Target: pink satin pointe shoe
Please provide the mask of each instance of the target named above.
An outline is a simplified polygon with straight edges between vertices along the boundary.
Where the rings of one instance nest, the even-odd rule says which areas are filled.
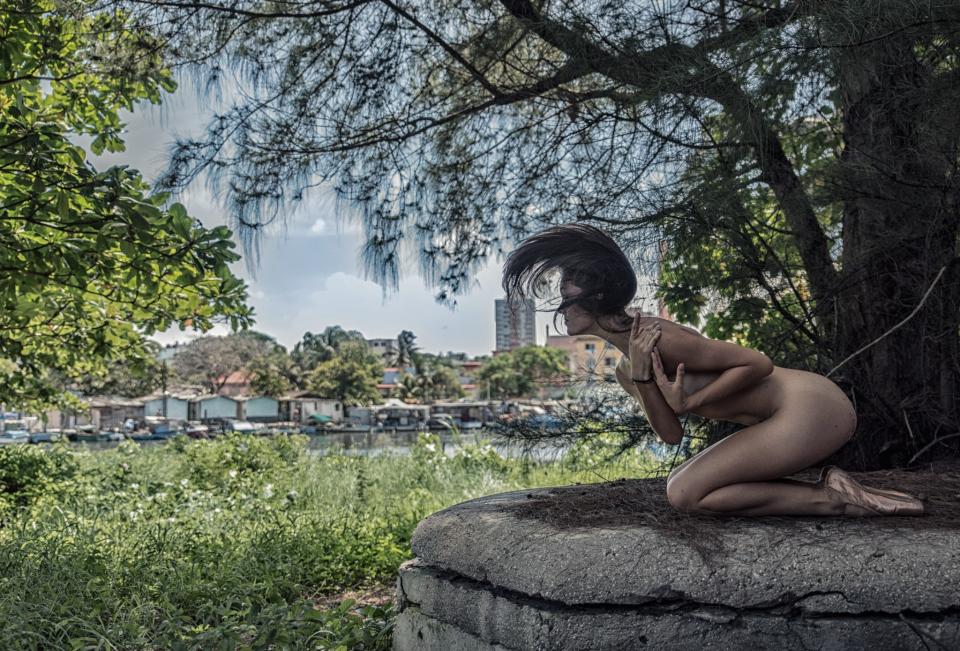
[[[845,513],[845,515],[855,515],[861,517],[891,515],[924,515],[925,509],[921,500],[902,492],[865,486],[859,483],[844,471],[835,466],[826,466],[821,471],[819,483],[828,489],[838,494],[846,505],[853,505],[869,512],[864,514]]]

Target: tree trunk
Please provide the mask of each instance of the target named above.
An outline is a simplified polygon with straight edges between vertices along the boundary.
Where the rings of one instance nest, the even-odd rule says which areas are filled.
[[[837,181],[844,204],[842,270],[834,307],[836,319],[835,331],[824,333],[834,344],[834,366],[872,342],[831,376],[855,402],[859,418],[857,437],[826,462],[861,470],[907,465],[919,451],[937,438],[959,431],[960,344],[960,267],[957,263],[958,232],[957,189],[952,173],[957,157],[955,125],[940,124],[930,110],[932,72],[916,60],[911,39],[894,37],[842,49],[838,57],[844,144]],[[929,447],[914,463],[928,462],[958,449],[959,437]],[[906,323],[890,332],[922,304]]]

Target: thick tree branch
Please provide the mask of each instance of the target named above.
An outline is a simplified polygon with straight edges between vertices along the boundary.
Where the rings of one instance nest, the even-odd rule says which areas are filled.
[[[718,102],[738,123],[743,134],[751,142],[762,171],[764,180],[772,189],[797,240],[797,244],[821,312],[825,309],[836,285],[837,275],[830,258],[828,242],[796,173],[785,153],[781,142],[762,114],[731,76],[708,60],[704,54],[711,48],[734,43],[726,36],[692,46],[674,42],[639,53],[611,54],[576,31],[541,15],[528,0],[500,0],[502,5],[526,27],[575,61],[580,60],[592,70],[616,81],[636,87],[641,93],[656,96],[672,93],[697,96]],[[801,13],[795,11],[771,14],[768,22],[745,23],[746,27],[733,31],[745,38],[764,28],[780,25]],[[811,6],[815,3],[796,3],[793,7],[799,10],[801,4]]]
[[[305,12],[260,12],[243,9],[239,7],[207,2],[194,2],[186,0],[126,0],[132,4],[166,8],[205,10],[217,13],[223,13],[248,17],[257,19],[302,18],[311,18],[326,17],[347,11],[363,5],[371,3],[375,0],[353,0],[341,5],[330,3],[329,8]]]

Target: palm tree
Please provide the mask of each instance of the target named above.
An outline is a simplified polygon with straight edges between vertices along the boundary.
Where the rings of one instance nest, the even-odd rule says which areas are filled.
[[[417,400],[419,396],[419,390],[415,377],[405,372],[401,372],[396,381],[396,386],[394,390],[394,395],[401,400],[406,401],[410,399]]]
[[[398,346],[392,360],[393,365],[402,369],[416,363],[417,354],[419,349],[415,344],[416,335],[410,331],[404,330],[397,337]]]

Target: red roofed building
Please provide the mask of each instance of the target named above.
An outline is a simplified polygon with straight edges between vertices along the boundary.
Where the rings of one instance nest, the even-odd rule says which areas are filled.
[[[217,380],[221,387],[218,392],[219,395],[226,396],[234,396],[247,394],[251,394],[251,386],[252,374],[242,370],[231,372],[225,379],[222,375]]]

